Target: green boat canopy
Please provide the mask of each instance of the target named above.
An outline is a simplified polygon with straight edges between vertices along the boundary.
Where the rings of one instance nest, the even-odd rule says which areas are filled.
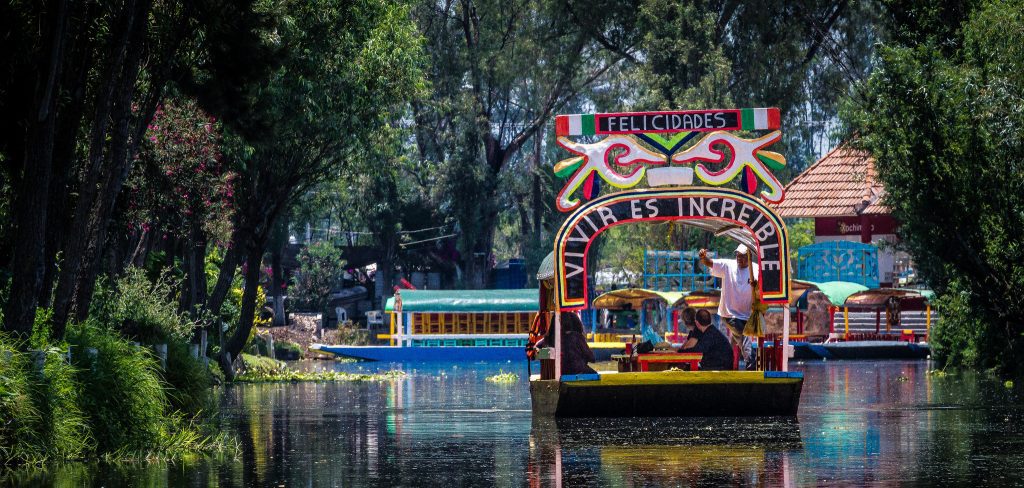
[[[419,313],[426,312],[469,313],[496,312],[502,313],[517,312],[537,312],[539,308],[539,289],[514,289],[512,290],[401,290],[402,311]],[[394,312],[394,298],[388,298],[385,311]]]
[[[814,284],[822,292],[826,295],[831,303],[836,306],[842,306],[850,295],[867,290],[869,288],[859,283],[840,281],[830,281],[822,283],[808,282]]]

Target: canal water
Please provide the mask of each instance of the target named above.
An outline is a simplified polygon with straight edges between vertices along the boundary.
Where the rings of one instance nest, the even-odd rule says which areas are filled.
[[[525,363],[435,364],[309,363],[298,366],[367,372],[403,368],[407,378],[385,383],[308,383],[229,386],[222,390],[222,421],[240,444],[238,455],[171,463],[73,464],[43,472],[19,473],[2,481],[10,485],[77,486],[531,486],[753,486],[997,484],[1003,486],[1024,485],[1024,402],[1021,390],[982,375],[933,375],[924,361],[818,361],[793,364],[806,375],[798,419],[587,419],[554,422],[532,419],[526,379],[507,385],[486,382],[488,375],[512,371],[526,377]]]

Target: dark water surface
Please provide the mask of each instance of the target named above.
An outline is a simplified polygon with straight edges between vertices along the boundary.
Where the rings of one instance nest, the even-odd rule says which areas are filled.
[[[722,486],[905,485],[966,484],[1011,486],[1024,484],[1024,401],[1020,390],[980,375],[929,375],[927,362],[884,361],[880,362],[838,361],[795,364],[806,376],[798,419],[589,419],[553,422],[532,420],[526,379],[510,386],[487,383],[485,378],[502,370],[526,375],[523,363],[404,365],[314,363],[312,367],[370,371],[393,368],[408,371],[408,378],[386,383],[315,383],[230,386],[223,390],[222,416],[241,444],[239,456],[182,462],[118,465],[77,464],[29,475],[22,473],[4,480],[8,484],[76,486],[635,486]]]

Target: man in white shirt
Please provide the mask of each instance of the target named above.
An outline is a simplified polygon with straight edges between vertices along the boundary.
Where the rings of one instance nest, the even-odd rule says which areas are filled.
[[[699,254],[700,262],[710,269],[712,275],[722,280],[722,289],[718,313],[721,318],[726,322],[731,333],[732,342],[739,347],[747,370],[753,370],[755,366],[752,341],[743,335],[743,330],[751,315],[752,297],[751,287],[756,286],[759,275],[757,268],[753,268],[753,280],[750,279],[751,273],[748,249],[745,245],[741,244],[735,249],[735,259],[713,259],[708,258],[706,249],[700,249]]]

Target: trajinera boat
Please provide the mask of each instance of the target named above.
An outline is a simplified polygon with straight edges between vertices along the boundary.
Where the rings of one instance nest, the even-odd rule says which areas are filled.
[[[778,108],[562,115],[556,116],[557,143],[574,155],[556,164],[553,170],[568,181],[557,196],[556,207],[569,214],[554,238],[552,255],[539,269],[539,310],[529,344],[537,343],[550,331],[554,337],[562,337],[562,312],[573,312],[588,307],[587,256],[592,241],[609,228],[629,223],[678,221],[745,244],[752,252],[750,266],[757,266],[759,277],[753,298],[755,316],[762,317],[769,304],[780,304],[788,310],[790,298],[789,247],[785,222],[768,204],[783,201],[783,187],[770,171],[785,166],[783,155],[762,149],[780,140]],[[757,371],[711,371],[689,370],[699,360],[691,354],[658,351],[648,358],[635,351],[620,360],[631,367],[591,374],[562,374],[562,340],[556,340],[553,348],[528,349],[527,356],[541,361],[540,374],[530,376],[533,415],[563,417],[602,416],[793,416],[797,413],[804,375],[788,369],[790,314],[786,312],[780,337],[765,337],[758,326],[750,328],[759,345]],[[766,131],[770,133],[751,139],[738,136],[735,131]],[[598,179],[621,191],[600,195]],[[720,187],[740,178],[740,190]],[[650,365],[670,366],[668,370],[656,371]],[[597,142],[578,142],[574,136],[589,136],[584,140]],[[695,175],[705,186],[693,186]]]

